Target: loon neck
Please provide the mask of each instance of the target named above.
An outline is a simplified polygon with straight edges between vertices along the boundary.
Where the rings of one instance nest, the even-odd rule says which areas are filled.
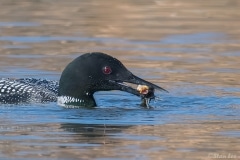
[[[89,62],[86,61],[84,57],[80,56],[68,64],[64,70],[63,71],[60,78],[59,84],[58,97],[58,101],[59,105],[66,106],[70,105],[71,106],[95,107],[96,105],[93,95],[96,90],[93,86],[93,83],[91,77],[89,77],[89,67],[84,67],[89,65]]]
[[[57,100],[58,104],[58,105],[69,108],[87,107],[95,107],[96,105],[96,103],[92,95],[88,95],[79,97],[67,96],[67,95],[65,96],[61,95],[63,96],[58,96]]]
[[[96,105],[93,95],[94,92],[90,92],[88,88],[90,88],[83,85],[79,85],[74,81],[67,80],[63,82],[61,78],[59,86],[58,98],[58,104],[62,106],[72,106],[95,107]]]

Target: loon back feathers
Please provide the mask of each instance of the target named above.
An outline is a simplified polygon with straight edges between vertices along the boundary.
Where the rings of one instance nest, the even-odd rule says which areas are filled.
[[[56,94],[57,96],[59,86],[59,82],[58,81],[50,80],[43,79],[29,78],[23,78],[19,79],[16,79],[16,81],[29,86],[36,87],[40,89],[45,89],[50,91]]]
[[[9,104],[29,103],[32,102],[40,102],[40,103],[44,102],[57,101],[58,83],[57,81],[53,81],[42,79],[27,78],[19,79],[12,79],[6,78],[8,79],[1,79],[0,82],[0,103]]]

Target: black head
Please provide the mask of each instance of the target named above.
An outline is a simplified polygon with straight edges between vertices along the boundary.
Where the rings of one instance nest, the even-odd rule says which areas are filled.
[[[124,66],[120,61],[106,54],[97,52],[95,53],[87,53],[80,56],[67,65],[67,66],[62,73],[60,80],[59,87],[59,94],[58,101],[65,104],[69,105],[82,106],[97,106],[93,97],[94,92],[98,91],[119,90],[125,91],[133,94],[138,96],[142,96],[137,90],[127,85],[122,82],[128,82],[130,83],[146,85],[153,88],[157,89],[164,90],[164,89],[144,80],[139,78],[134,75],[129,71]]]

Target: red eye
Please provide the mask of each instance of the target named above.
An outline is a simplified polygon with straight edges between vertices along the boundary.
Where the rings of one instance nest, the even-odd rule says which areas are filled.
[[[111,74],[112,72],[111,67],[107,66],[105,66],[105,68],[104,66],[102,70],[104,74]]]

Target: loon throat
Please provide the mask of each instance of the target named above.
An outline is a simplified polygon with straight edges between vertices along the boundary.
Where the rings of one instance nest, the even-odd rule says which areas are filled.
[[[87,107],[92,107],[96,106],[96,104],[94,100],[95,99],[89,100],[83,99],[71,97],[69,96],[58,96],[57,99],[57,104],[60,106],[67,108],[72,108]]]
[[[81,106],[82,103],[83,105],[84,101],[83,99],[80,99],[68,96],[59,96],[58,95],[57,100],[58,105],[65,107],[67,106],[65,105],[74,106]]]

